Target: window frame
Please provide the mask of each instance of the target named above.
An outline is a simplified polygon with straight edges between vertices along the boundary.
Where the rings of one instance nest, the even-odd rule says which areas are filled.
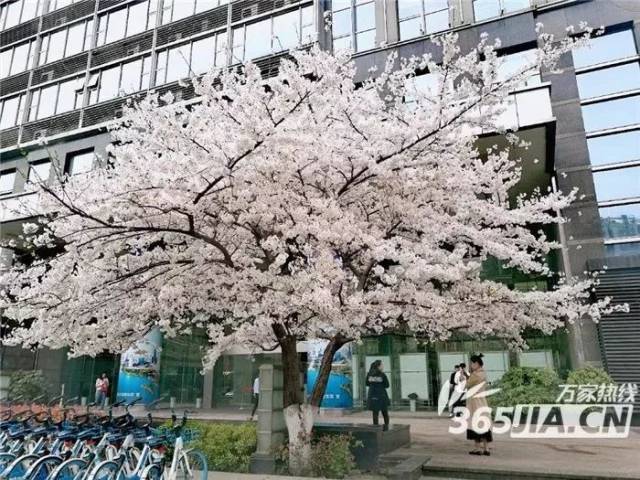
[[[343,34],[336,36],[333,31],[333,26],[331,32],[332,46],[332,50],[336,51],[336,42],[341,42],[349,38],[352,52],[357,53],[372,50],[378,47],[376,43],[377,31],[377,12],[375,0],[349,0],[349,5],[345,7],[341,6],[339,8],[331,10],[332,20],[337,13],[348,11],[350,15],[350,21],[351,27],[349,33]],[[357,12],[358,8],[369,5],[373,5],[374,17],[374,23],[372,28],[358,30],[358,26]],[[359,35],[374,32],[374,43],[373,47],[363,49],[359,49],[358,40]]]
[[[418,38],[422,36],[436,34],[447,31],[452,28],[452,8],[448,0],[445,0],[446,8],[442,8],[430,11],[427,11],[427,2],[430,0],[420,0],[420,12],[404,17],[400,17],[399,3],[396,3],[398,23],[398,34],[401,42],[402,41]],[[427,17],[440,13],[446,11],[448,16],[447,23],[447,28],[440,30],[428,31],[427,26]],[[409,22],[416,19],[420,19],[420,35],[402,38],[401,33],[401,24],[405,22]]]
[[[97,160],[96,152],[94,147],[84,149],[66,153],[64,165],[63,173],[68,176],[73,176],[81,174],[85,174],[91,172],[95,168]],[[84,155],[88,154],[91,153],[93,158],[92,159],[91,168],[86,171],[75,173],[72,172],[72,162],[74,158]]]
[[[0,196],[8,195],[14,192],[17,174],[17,169],[15,168],[6,168],[8,169],[1,170],[0,173],[0,178],[6,175],[11,175],[13,178],[13,180],[11,188],[7,190],[2,190],[0,186]],[[0,184],[1,186],[1,182],[0,180]]]
[[[45,183],[49,181],[51,177],[51,173],[52,161],[48,158],[43,158],[45,159],[40,159],[28,162],[28,169],[26,183],[30,185],[35,184],[39,182],[45,182]],[[48,174],[46,179],[42,179],[34,181],[31,174],[34,170],[34,166],[46,165],[44,164],[48,164],[49,166]]]

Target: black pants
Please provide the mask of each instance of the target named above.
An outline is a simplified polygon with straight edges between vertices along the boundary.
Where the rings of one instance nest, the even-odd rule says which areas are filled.
[[[253,417],[257,409],[259,401],[259,394],[253,394],[253,408],[251,413],[251,417]]]
[[[388,430],[389,424],[389,417],[388,410],[385,408],[380,410],[376,409],[372,409],[373,419],[373,424],[375,425],[379,425],[379,414],[381,411],[384,421],[384,425],[383,430]]]

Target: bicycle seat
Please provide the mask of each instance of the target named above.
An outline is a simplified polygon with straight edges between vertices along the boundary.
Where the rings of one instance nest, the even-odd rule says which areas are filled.
[[[9,438],[23,440],[27,435],[31,433],[31,429],[23,429],[19,430],[9,431],[8,434]]]
[[[147,437],[146,442],[149,446],[151,448],[155,448],[164,444],[165,442],[165,438],[161,437]]]
[[[49,429],[46,427],[37,427],[32,430],[32,434],[33,436],[38,438],[40,437],[45,436],[49,433]]]
[[[80,440],[85,440],[93,438],[98,434],[97,430],[93,429],[89,429],[81,432],[76,437]]]
[[[117,443],[123,440],[125,436],[119,433],[113,433],[109,435],[108,434],[107,441],[110,443]]]
[[[63,441],[66,441],[73,440],[77,439],[79,434],[78,433],[73,431],[66,430],[61,432],[57,435],[57,438]]]

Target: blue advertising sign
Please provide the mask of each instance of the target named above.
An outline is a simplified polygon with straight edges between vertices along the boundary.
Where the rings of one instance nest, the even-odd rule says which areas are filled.
[[[337,351],[334,355],[331,372],[329,378],[326,390],[321,403],[321,407],[326,408],[353,408],[352,380],[352,354],[351,345],[347,344]],[[328,341],[320,340],[307,341],[308,349],[308,358],[309,364],[307,374],[307,393],[312,391],[316,381],[324,349]]]
[[[117,393],[117,401],[124,400],[131,400],[141,396],[143,404],[148,404],[159,398],[159,372],[162,335],[159,329],[154,329],[128,349],[121,357]]]

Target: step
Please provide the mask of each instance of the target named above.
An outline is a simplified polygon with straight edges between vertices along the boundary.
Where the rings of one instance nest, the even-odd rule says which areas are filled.
[[[484,468],[460,466],[438,466],[425,463],[422,468],[423,475],[422,480],[426,478],[433,479],[441,479],[480,480],[612,480],[637,479],[637,476],[620,477],[619,475],[614,476],[570,473],[564,472],[530,472],[501,469]]]

